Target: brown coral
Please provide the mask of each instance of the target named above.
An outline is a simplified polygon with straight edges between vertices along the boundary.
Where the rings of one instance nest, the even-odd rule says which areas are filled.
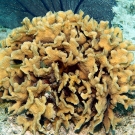
[[[108,22],[101,21],[99,24],[87,15],[83,19],[83,13],[81,10],[79,14],[74,14],[71,10],[64,12],[61,11],[56,13],[49,12],[43,17],[33,18],[31,22],[28,18],[24,18],[23,23],[22,21],[23,26],[15,29],[12,32],[7,38],[1,41],[2,47],[0,50],[0,86],[3,93],[2,99],[11,100],[16,102],[10,107],[8,111],[19,115],[25,111],[27,117],[22,116],[18,116],[17,121],[20,124],[24,126],[24,131],[29,130],[35,134],[38,131],[46,134],[46,127],[50,122],[54,128],[56,134],[58,134],[61,124],[63,124],[67,130],[72,121],[75,125],[75,130],[79,130],[86,123],[90,122],[89,132],[93,133],[96,126],[102,122],[103,123],[107,133],[112,125],[113,129],[114,129],[119,120],[113,112],[114,107],[119,103],[123,104],[126,109],[134,102],[124,94],[135,89],[134,78],[135,80],[135,65],[130,64],[134,58],[132,53],[130,51],[135,49],[134,45],[131,42],[123,41],[122,32],[119,28],[109,28]]]

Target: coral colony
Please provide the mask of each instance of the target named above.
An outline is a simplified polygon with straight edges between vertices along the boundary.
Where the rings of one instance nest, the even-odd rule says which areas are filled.
[[[83,17],[84,12],[80,10],[79,14],[75,14],[70,10],[65,12],[61,11],[53,13],[49,12],[43,17],[34,17],[31,22],[27,17],[22,22],[23,26],[13,29],[7,38],[1,41],[2,48],[0,50],[0,86],[3,93],[2,99],[14,102],[8,109],[8,113],[17,114],[17,123],[24,126],[23,134],[27,130],[28,130],[35,134],[37,131],[46,134],[46,127],[50,123],[55,131],[55,135],[59,135],[59,129],[63,124],[66,129],[68,129],[70,123],[74,123],[75,126],[74,131],[80,130],[85,124],[89,124],[89,132],[93,133],[96,126],[102,122],[107,134],[112,126],[113,130],[120,120],[120,119],[115,116],[113,110],[118,103],[123,104],[126,109],[133,104],[133,100],[126,96],[126,93],[135,89],[134,78],[135,80],[135,64],[130,64],[133,60],[133,55],[130,51],[135,50],[135,46],[131,42],[123,40],[122,33],[119,27],[114,28],[110,28],[107,21],[101,21],[99,23],[87,15]]]

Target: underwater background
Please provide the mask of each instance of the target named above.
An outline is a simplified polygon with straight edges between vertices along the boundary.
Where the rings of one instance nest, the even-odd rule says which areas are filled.
[[[123,33],[124,39],[132,41],[135,45],[135,0],[9,0],[0,0],[0,40],[5,38],[10,32],[12,29],[22,25],[21,24],[21,23],[24,17],[27,17],[31,19],[34,17],[39,16],[44,16],[47,12],[51,10],[52,12],[63,11],[70,9],[74,11],[74,13],[78,13],[80,9],[84,11],[85,15],[89,15],[95,19],[99,22],[101,20],[109,21],[110,25],[116,27],[116,26],[120,27],[123,31]],[[22,127],[17,125],[15,121],[16,116],[8,116],[7,112],[7,108],[9,105],[9,103],[3,103],[3,101],[1,101],[0,108],[0,135],[21,135]],[[116,127],[116,130],[111,132],[110,135],[134,135],[135,133],[135,114],[132,110],[132,109],[127,112],[117,109],[116,114],[123,118],[122,124]],[[73,132],[72,123],[68,134],[64,131],[64,127],[60,129],[60,135],[77,135]],[[102,130],[96,133],[93,134],[95,135],[105,135],[105,132],[103,128]],[[85,131],[82,131],[79,135],[86,135]],[[25,134],[26,135],[32,135],[28,130]],[[54,131],[50,131],[47,135],[52,135]],[[130,111],[132,112],[130,115]]]
[[[74,13],[78,13],[80,11],[78,10],[83,10],[84,13],[89,15],[98,21],[103,20],[108,20],[109,22],[113,19],[114,15],[114,14],[112,11],[112,7],[117,4],[115,0],[22,0],[1,0],[0,3],[0,25],[10,28],[16,28],[14,27],[20,26],[20,22],[25,18],[23,17],[27,17],[31,19],[34,17],[39,16],[43,16],[49,11],[55,12],[62,11],[72,10]]]

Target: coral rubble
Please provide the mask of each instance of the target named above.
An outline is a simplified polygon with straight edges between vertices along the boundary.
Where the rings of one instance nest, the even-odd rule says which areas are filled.
[[[119,27],[113,28],[109,28],[108,22],[102,21],[99,23],[87,15],[83,17],[84,12],[80,11],[79,14],[75,14],[70,10],[65,12],[61,11],[55,13],[49,12],[43,17],[34,17],[31,22],[27,17],[22,22],[23,26],[21,27],[15,28],[7,38],[1,41],[2,48],[0,50],[0,86],[3,93],[2,99],[13,101],[13,105],[8,108],[8,112],[14,114],[18,114],[17,122],[24,127],[23,133],[27,130],[29,130],[35,134],[38,131],[45,134],[47,125],[51,123],[57,135],[62,124],[67,130],[70,123],[74,123],[76,132],[85,125],[89,123],[89,132],[93,133],[96,126],[102,122],[107,134],[112,126],[113,130],[120,120],[120,119],[115,116],[113,110],[118,103],[123,104],[126,110],[134,102],[125,94],[135,89],[135,64],[131,64],[134,58],[132,53],[130,51],[135,50],[135,46],[131,42],[123,40],[122,33]],[[20,114],[25,113],[25,116]]]

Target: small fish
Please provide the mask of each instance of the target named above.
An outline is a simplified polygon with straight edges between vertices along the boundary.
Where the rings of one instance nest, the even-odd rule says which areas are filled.
[[[40,61],[40,67],[43,68],[48,68],[48,64],[47,66],[43,61]]]
[[[23,65],[21,64],[10,64],[10,67],[13,68],[19,68]]]
[[[21,60],[14,59],[10,61],[10,67],[13,68],[20,68],[22,65],[22,60]]]

